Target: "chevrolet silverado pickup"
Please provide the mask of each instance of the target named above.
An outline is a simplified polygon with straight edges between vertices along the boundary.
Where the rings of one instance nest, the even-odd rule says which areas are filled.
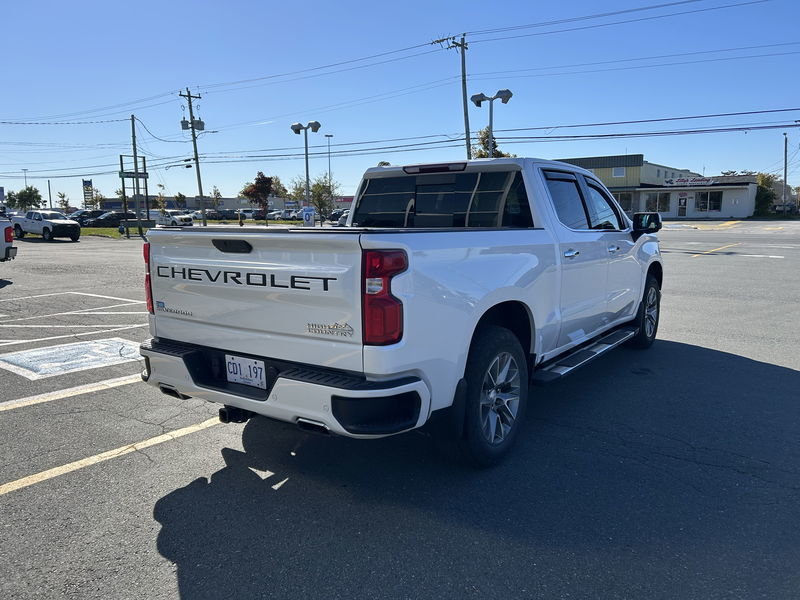
[[[23,239],[26,234],[39,234],[46,242],[58,237],[68,237],[75,242],[80,238],[81,228],[79,223],[70,219],[60,212],[51,210],[30,210],[23,216],[12,216],[15,234],[18,239]]]
[[[0,216],[0,230],[2,230],[2,237],[0,243],[0,262],[11,260],[16,257],[17,249],[13,245],[13,227],[10,220],[9,220],[4,216]]]
[[[146,295],[151,338],[140,346],[146,363],[142,378],[169,396],[199,398],[221,404],[220,417],[224,422],[243,422],[255,414],[293,423],[307,430],[371,439],[425,426],[456,439],[471,463],[493,464],[510,450],[524,421],[529,383],[558,379],[622,343],[643,348],[652,345],[658,329],[663,272],[657,232],[662,226],[658,213],[637,213],[631,221],[593,173],[565,163],[525,158],[506,158],[448,163],[370,168],[361,180],[346,227],[275,230],[259,228],[160,228],[149,231],[144,250]]]

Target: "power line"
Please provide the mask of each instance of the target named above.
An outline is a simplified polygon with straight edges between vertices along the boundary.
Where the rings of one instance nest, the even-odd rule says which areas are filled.
[[[688,11],[684,11],[620,21],[570,28],[549,31],[498,37],[480,40],[472,40],[471,44],[484,43],[519,38],[539,36],[592,29],[616,25],[633,23],[666,18],[674,16],[707,12],[756,4],[772,1],[773,0],[753,0],[744,2]]]
[[[77,125],[98,124],[119,122],[126,121],[126,119],[112,119],[108,120],[84,121],[55,122],[53,121],[36,122],[32,121],[0,121],[0,124],[7,125]]]
[[[466,32],[466,35],[483,35],[523,29],[543,27],[600,18],[663,8],[679,5],[701,2],[706,0],[683,0],[680,1],[622,10],[555,20],[521,25],[503,27],[492,29],[477,30]]]
[[[149,135],[157,140],[168,143],[188,143],[190,140],[170,140],[162,138],[153,134],[142,120],[135,116],[136,121],[138,121]]]

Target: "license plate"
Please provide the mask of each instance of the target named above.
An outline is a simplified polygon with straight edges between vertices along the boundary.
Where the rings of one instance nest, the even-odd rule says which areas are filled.
[[[227,382],[231,382],[266,389],[265,366],[264,361],[247,358],[225,354]]]

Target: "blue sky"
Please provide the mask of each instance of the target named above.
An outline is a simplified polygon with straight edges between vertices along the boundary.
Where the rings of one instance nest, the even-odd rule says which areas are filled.
[[[796,0],[692,0],[681,3],[653,0],[568,1],[559,3],[442,1],[383,3],[349,1],[280,3],[237,0],[186,3],[144,0],[135,3],[30,1],[4,5],[4,31],[0,41],[2,88],[0,120],[26,124],[0,124],[0,185],[11,191],[23,187],[23,174],[46,195],[48,177],[54,194],[64,190],[75,205],[80,205],[82,177],[91,177],[103,194],[111,197],[120,184],[116,174],[120,154],[131,154],[130,115],[136,114],[139,146],[148,161],[152,193],[160,182],[168,194],[196,195],[195,169],[165,168],[191,156],[191,143],[178,122],[187,112],[178,91],[187,87],[200,96],[198,113],[209,132],[199,138],[204,192],[216,185],[226,197],[235,195],[259,170],[287,182],[304,172],[302,138],[289,129],[291,122],[321,121],[321,132],[309,135],[312,177],[328,171],[326,132],[331,138],[333,174],[345,194],[353,192],[364,169],[384,159],[396,164],[464,159],[459,55],[428,42],[468,31],[468,95],[508,88],[515,94],[507,105],[495,104],[495,128],[500,148],[520,155],[550,158],[642,153],[648,161],[713,175],[728,168],[783,172],[783,131],[789,132],[789,184],[800,185],[800,129],[783,126],[800,119],[800,111],[608,126],[563,128],[572,125],[794,108],[799,107],[800,5]],[[610,139],[554,140],[552,136],[670,131],[703,128],[773,126],[779,128],[710,134]],[[469,105],[472,131],[486,126],[489,110]],[[546,140],[509,140],[508,136],[545,136]],[[87,124],[55,124],[74,121],[113,121]],[[512,132],[503,129],[544,128]]]

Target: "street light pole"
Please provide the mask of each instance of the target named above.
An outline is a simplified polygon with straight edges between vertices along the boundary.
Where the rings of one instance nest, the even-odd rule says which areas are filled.
[[[28,185],[27,182],[27,173],[28,169],[26,168],[24,168],[20,170],[22,170],[24,177],[24,185],[26,189]]]
[[[321,125],[318,121],[312,121],[304,126],[299,123],[293,123],[290,127],[294,133],[299,135],[301,130],[304,132],[305,162],[306,186],[305,184],[305,204],[307,207],[310,203],[310,188],[309,167],[308,144],[308,129],[311,129],[312,133],[316,133],[320,129]]]

